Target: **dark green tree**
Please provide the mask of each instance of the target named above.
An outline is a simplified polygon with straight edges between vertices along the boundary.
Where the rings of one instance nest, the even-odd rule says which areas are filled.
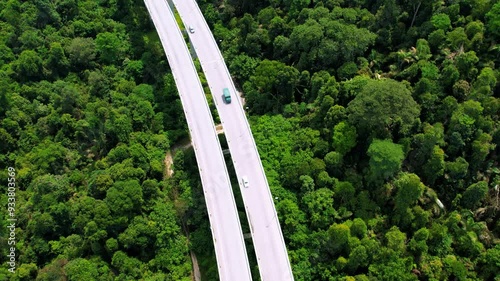
[[[14,70],[18,73],[20,80],[33,79],[38,79],[43,77],[42,68],[42,63],[43,63],[42,59],[36,51],[29,50],[25,50],[20,54],[18,59],[14,65]]]
[[[392,80],[370,80],[361,90],[354,100],[350,102],[347,108],[350,123],[355,125],[359,135],[366,136],[372,135],[378,137],[386,137],[392,134],[408,134],[416,121],[420,112],[418,104],[413,99],[410,92],[403,83]]]
[[[314,229],[320,228],[321,229],[325,229],[331,225],[337,216],[337,212],[334,208],[333,191],[326,188],[321,188],[311,192],[304,195],[303,199],[302,199],[308,213],[311,226]]]
[[[350,151],[351,149],[355,147],[357,143],[356,141],[357,135],[355,127],[345,122],[341,122],[334,127],[333,140],[332,144],[334,149],[341,154],[344,155]]]
[[[70,61],[73,67],[77,70],[88,67],[92,66],[96,56],[96,47],[93,38],[84,38],[79,37],[72,39],[66,49]]]
[[[108,32],[104,32],[97,35],[95,42],[96,49],[100,56],[100,58],[103,62],[108,64],[117,62],[120,58],[121,60],[128,50],[128,42],[124,42],[123,38],[119,38],[118,34]]]
[[[462,204],[465,208],[472,209],[473,209],[477,208],[486,197],[488,192],[488,183],[483,181],[470,185],[463,194],[463,196],[461,200]]]
[[[389,140],[379,140],[375,139],[370,145],[368,149],[367,153],[370,158],[369,165],[370,163],[370,179],[375,180],[381,179],[383,180],[387,179],[391,177],[401,169],[402,161],[404,160],[405,156],[401,145],[395,144]]]

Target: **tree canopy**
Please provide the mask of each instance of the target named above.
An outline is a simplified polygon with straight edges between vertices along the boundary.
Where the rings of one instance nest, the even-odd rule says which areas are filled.
[[[500,267],[499,151],[500,147],[500,2],[488,0],[432,1],[382,0],[378,1],[310,0],[229,0],[225,1],[199,0],[198,4],[220,48],[237,87],[243,96],[244,105],[268,180],[296,280],[496,280]],[[17,267],[14,275],[1,266],[0,280],[192,280],[192,256],[196,256],[203,280],[218,280],[218,269],[207,211],[194,151],[188,144],[189,133],[173,76],[143,1],[41,0],[0,0],[0,202],[7,203],[8,166],[16,169],[16,241]],[[251,233],[237,183],[233,189],[244,233]],[[250,238],[248,248],[253,280],[260,278]],[[7,219],[0,220],[0,237],[8,237]],[[6,265],[8,248],[1,246],[0,262]],[[228,168],[232,181],[235,172],[228,157]],[[7,208],[0,208],[2,218],[8,218]],[[213,98],[205,84],[210,105]]]

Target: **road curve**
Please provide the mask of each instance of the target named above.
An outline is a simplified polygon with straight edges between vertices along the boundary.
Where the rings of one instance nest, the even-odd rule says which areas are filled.
[[[252,238],[257,258],[261,279],[265,281],[285,281],[294,280],[286,248],[270,190],[252,134],[238,95],[221,53],[209,28],[195,0],[172,0],[185,26],[190,26],[194,29],[194,33],[190,34],[190,39],[202,66],[215,102],[226,136],[238,179],[246,176],[249,181],[249,188],[243,187],[240,180],[240,187],[251,230]],[[221,97],[223,91],[226,87],[230,89],[233,98],[231,104],[224,104]]]
[[[209,216],[216,255],[220,280],[228,281],[241,280],[252,280],[242,231],[226,166],[211,114],[198,76],[188,49],[171,10],[165,0],[144,0],[146,6],[162,43],[164,49],[176,83],[186,117],[199,169]]]

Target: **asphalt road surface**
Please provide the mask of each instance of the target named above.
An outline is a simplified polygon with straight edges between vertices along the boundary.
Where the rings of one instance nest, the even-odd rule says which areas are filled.
[[[175,7],[180,15],[185,26],[194,28],[194,33],[188,33],[192,44],[200,61],[215,102],[222,123],[238,178],[247,215],[250,226],[261,278],[264,281],[283,281],[294,280],[286,248],[270,190],[254,140],[240,100],[218,47],[208,26],[195,0],[174,0]],[[229,104],[225,104],[222,99],[223,88],[229,88],[233,101]],[[249,188],[242,187],[241,177],[247,177],[249,182]]]
[[[252,280],[243,236],[226,166],[216,132],[213,120],[202,87],[183,37],[176,22],[172,12],[165,0],[146,0],[144,1],[152,19],[165,51],[179,92],[189,128],[201,177],[211,228],[216,254],[220,280],[243,281]]]

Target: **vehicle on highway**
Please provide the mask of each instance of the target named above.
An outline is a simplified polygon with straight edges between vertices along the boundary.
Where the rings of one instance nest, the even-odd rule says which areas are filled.
[[[190,25],[188,29],[190,33],[194,33],[195,31],[193,27],[191,26]]]
[[[225,103],[229,104],[230,102],[231,104],[231,96],[228,88],[224,88],[223,90],[223,94],[222,97]]]
[[[247,177],[245,176],[243,176],[242,179],[242,183],[245,188],[248,188],[249,186],[249,182]]]

